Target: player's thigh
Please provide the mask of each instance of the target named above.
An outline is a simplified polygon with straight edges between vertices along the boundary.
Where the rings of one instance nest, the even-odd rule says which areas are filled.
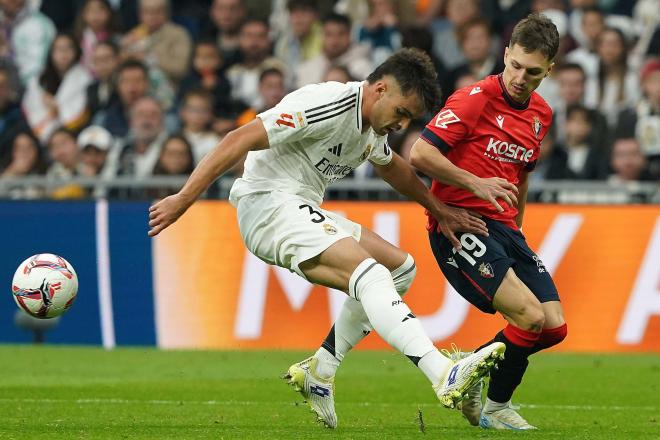
[[[337,242],[350,239],[348,248],[358,247],[359,232],[354,235],[359,230],[351,221],[341,224],[312,202],[293,195],[275,191],[271,193],[265,193],[246,196],[240,199],[237,205],[238,218],[241,235],[248,249],[255,255],[267,263],[286,268],[306,278],[306,276],[299,266],[303,262],[313,259]],[[356,254],[347,249],[347,266],[351,260],[348,255]]]
[[[345,238],[336,242],[319,254],[299,264],[300,269],[308,280],[313,283],[322,285],[347,292],[350,278],[358,265],[370,256],[368,252],[360,246],[358,242],[352,238]]]
[[[488,313],[495,313],[492,302],[495,295],[507,272],[515,262],[507,256],[503,246],[491,234],[487,237],[479,236],[469,233],[462,233],[456,234],[462,244],[462,249],[458,252],[444,235],[436,231],[430,231],[429,236],[432,251],[438,264],[447,280],[462,297],[482,311]]]
[[[361,236],[359,242],[360,246],[364,249],[377,261],[384,266],[390,271],[392,271],[400,267],[407,259],[408,253],[395,246],[388,242],[377,234],[362,225]]]
[[[518,327],[530,330],[535,330],[539,331],[543,328],[544,320],[544,312],[540,302],[532,292],[517,276],[513,269],[509,268],[494,296],[492,304],[494,309],[498,311],[511,323]]]
[[[550,329],[559,327],[566,323],[564,316],[563,309],[559,301],[550,301],[541,303],[545,318],[544,328]]]

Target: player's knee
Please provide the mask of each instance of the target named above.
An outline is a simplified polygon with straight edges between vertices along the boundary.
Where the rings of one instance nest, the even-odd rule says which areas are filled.
[[[403,264],[391,272],[392,277],[398,294],[402,296],[408,291],[413,282],[416,275],[416,267],[415,262],[412,256],[409,253]]]
[[[361,297],[362,292],[373,289],[379,290],[391,288],[392,284],[392,277],[389,270],[372,258],[367,258],[359,264],[350,276],[348,290],[351,297],[359,301]]]
[[[545,316],[540,303],[534,302],[529,302],[520,307],[519,314],[519,326],[525,330],[536,331],[541,331],[545,322]]]

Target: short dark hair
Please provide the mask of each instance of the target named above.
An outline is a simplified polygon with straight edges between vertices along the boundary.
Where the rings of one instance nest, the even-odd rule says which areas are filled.
[[[538,50],[549,60],[553,60],[557,53],[559,45],[559,35],[556,27],[552,21],[544,15],[540,14],[530,14],[525,18],[518,22],[514,28],[509,45],[510,48],[517,44],[521,46],[525,52],[530,53]]]
[[[431,112],[438,105],[441,95],[441,91],[438,82],[437,73],[429,56],[424,51],[413,48],[405,48],[397,51],[375,69],[367,78],[368,83],[372,84],[386,75],[392,75],[399,85],[403,94],[407,95],[414,92],[423,102],[425,110]]]
[[[492,29],[489,21],[484,18],[480,17],[475,17],[470,19],[458,27],[456,33],[458,38],[459,44],[462,44],[466,37],[468,30],[474,27],[484,27],[489,35],[493,34],[492,33]]]
[[[586,79],[586,74],[583,67],[579,64],[575,63],[563,63],[558,65],[555,70],[557,74],[558,73],[559,73],[572,70],[579,71],[583,77],[583,79]]]
[[[284,78],[284,74],[281,69],[279,69],[275,67],[270,67],[265,69],[260,73],[259,78],[259,83],[263,82],[264,79],[268,76],[272,75],[276,75],[282,78]]]
[[[325,16],[324,16],[322,20],[322,24],[325,25],[328,23],[336,23],[344,26],[349,29],[351,29],[352,24],[350,19],[347,15],[335,13],[331,13]]]
[[[287,0],[287,10],[290,12],[297,10],[307,10],[311,11],[318,12],[318,6],[316,0]]]
[[[117,68],[116,72],[118,78],[125,70],[134,69],[138,69],[142,71],[144,75],[148,80],[149,76],[149,71],[147,66],[142,62],[136,59],[132,58],[128,58],[120,64]]]

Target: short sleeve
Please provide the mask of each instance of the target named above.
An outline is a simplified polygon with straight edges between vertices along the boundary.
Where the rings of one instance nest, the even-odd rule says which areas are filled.
[[[484,92],[478,87],[469,87],[464,89],[460,89],[450,96],[445,105],[429,122],[422,132],[421,137],[428,142],[443,151],[455,146],[471,133],[479,118],[486,101]]]
[[[379,142],[372,150],[369,155],[368,160],[376,164],[381,165],[386,165],[390,163],[392,159],[393,153],[391,148],[388,143],[387,138],[383,136],[384,137],[379,138]]]
[[[332,128],[331,124],[320,122],[309,123],[305,116],[305,109],[310,106],[305,100],[307,93],[301,93],[298,91],[286,96],[279,104],[272,108],[257,115],[262,122],[266,131],[271,148],[275,147],[279,144],[287,144],[299,141],[303,139],[320,139],[327,136],[329,127]]]

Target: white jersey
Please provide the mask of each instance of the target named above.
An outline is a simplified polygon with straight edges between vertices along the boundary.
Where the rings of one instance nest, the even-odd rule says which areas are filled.
[[[289,94],[275,107],[258,115],[265,127],[270,145],[269,149],[250,152],[247,156],[242,177],[236,180],[230,193],[230,202],[235,205],[239,199],[245,195],[276,190],[300,196],[317,204],[321,204],[327,185],[347,175],[366,160],[382,165],[388,164],[392,159],[392,152],[385,137],[375,133],[371,127],[363,132],[362,123],[362,82],[328,82],[317,84],[311,84]]]

